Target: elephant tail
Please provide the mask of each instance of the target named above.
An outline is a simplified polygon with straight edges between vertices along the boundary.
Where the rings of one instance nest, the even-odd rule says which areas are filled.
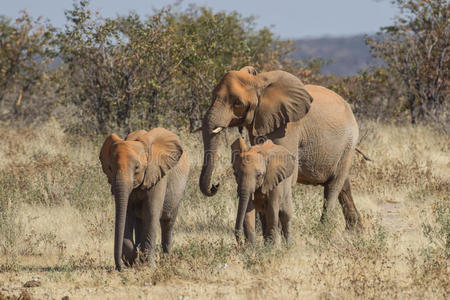
[[[373,160],[366,155],[359,149],[356,147],[355,150],[357,152],[367,161],[375,162]]]

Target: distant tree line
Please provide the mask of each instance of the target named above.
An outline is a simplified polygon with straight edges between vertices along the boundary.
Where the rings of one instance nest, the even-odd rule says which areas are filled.
[[[296,75],[305,82],[328,86],[344,96],[352,105],[358,117],[391,120],[408,120],[413,123],[429,121],[448,122],[449,45],[448,2],[443,0],[399,0],[393,1],[405,11],[392,25],[381,30],[381,38],[368,38],[367,42],[374,56],[384,61],[383,65],[366,69],[356,76],[342,77],[321,74],[319,70],[324,62],[312,59],[305,61],[294,59],[292,54],[295,49],[290,41],[280,40],[267,28],[256,30],[252,18],[246,18],[237,13],[213,12],[208,8],[192,6],[184,10],[168,6],[145,19],[133,13],[113,18],[103,18],[89,7],[89,1],[81,0],[65,12],[67,21],[63,29],[57,29],[39,19],[34,19],[25,12],[14,21],[0,16],[0,119],[18,124],[27,124],[44,120],[50,116],[60,119],[69,131],[80,133],[105,133],[113,130],[125,133],[131,130],[156,126],[188,127],[192,131],[200,125],[201,118],[211,101],[211,91],[226,71],[252,65],[261,70],[283,69]]]

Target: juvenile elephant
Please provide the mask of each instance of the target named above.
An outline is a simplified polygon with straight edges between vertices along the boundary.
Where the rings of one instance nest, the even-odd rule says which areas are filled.
[[[358,140],[359,130],[351,109],[344,99],[332,91],[323,87],[312,85],[304,85],[295,75],[282,71],[271,71],[258,74],[253,67],[245,67],[238,71],[228,71],[213,90],[213,101],[203,119],[202,129],[204,148],[204,160],[199,182],[201,191],[208,196],[213,196],[220,185],[210,185],[219,143],[219,134],[224,128],[231,127],[247,128],[251,145],[259,144],[270,138],[274,144],[285,146],[295,157],[297,167],[292,178],[292,184],[299,183],[324,186],[325,199],[322,216],[322,220],[326,220],[339,198],[346,221],[346,228],[362,227],[360,217],[352,199],[348,177],[354,151]],[[250,201],[244,221],[244,228],[246,236],[250,241],[254,241],[255,209]]]
[[[236,240],[240,241],[240,237],[243,227],[244,217],[248,203],[252,201],[256,210],[260,216],[262,224],[263,235],[266,242],[271,241],[275,244],[279,244],[278,224],[280,223],[282,232],[287,242],[290,243],[290,221],[293,213],[291,176],[294,172],[295,166],[295,158],[285,147],[273,144],[272,140],[267,140],[264,144],[256,145],[248,149],[243,139],[239,138],[232,145],[232,160],[235,178],[238,186],[239,203],[235,229]]]
[[[172,244],[172,232],[181,198],[184,192],[189,171],[189,159],[183,150],[178,136],[164,128],[155,128],[149,131],[140,130],[131,133],[123,140],[114,133],[107,137],[101,149],[99,158],[101,162],[103,171],[106,175],[115,199],[115,225],[114,256],[116,269],[121,270],[123,258],[126,263],[132,264],[136,256],[137,246],[143,252],[145,259],[153,263],[156,244],[156,239],[159,222],[161,229],[162,248],[164,252],[169,252]],[[135,235],[135,241],[133,237],[133,230]]]

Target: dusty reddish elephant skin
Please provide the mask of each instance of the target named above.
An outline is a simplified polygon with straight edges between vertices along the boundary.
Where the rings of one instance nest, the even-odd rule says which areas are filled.
[[[202,131],[204,147],[204,160],[199,182],[200,190],[207,196],[214,196],[220,185],[211,184],[219,141],[219,134],[226,127],[245,127],[248,131],[251,145],[259,144],[270,138],[274,143],[285,147],[295,156],[297,169],[292,178],[292,183],[323,185],[325,199],[322,220],[326,220],[338,201],[341,203],[348,229],[361,227],[361,219],[351,196],[348,176],[359,135],[359,129],[351,109],[347,102],[337,94],[321,86],[305,85],[295,76],[283,71],[274,71],[258,73],[253,67],[246,67],[238,71],[228,71],[213,90],[213,100],[202,121]],[[254,208],[250,200],[244,220],[244,230],[249,241],[254,241]]]
[[[184,192],[189,172],[189,161],[187,155],[183,150],[178,136],[164,128],[155,128],[149,131],[140,130],[130,133],[124,141],[114,133],[107,137],[101,149],[99,158],[101,162],[103,171],[106,175],[115,199],[116,212],[115,217],[114,256],[116,269],[121,270],[122,266],[122,260],[131,265],[136,257],[137,246],[142,251],[144,259],[153,264],[156,245],[157,229],[161,228],[162,247],[164,252],[169,252],[172,244],[172,231],[176,218],[180,201]],[[132,239],[134,233],[136,240]]]

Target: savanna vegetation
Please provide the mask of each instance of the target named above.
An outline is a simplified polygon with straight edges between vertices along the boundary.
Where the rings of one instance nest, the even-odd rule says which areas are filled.
[[[133,13],[112,18],[103,18],[83,0],[67,11],[65,28],[57,28],[24,12],[15,20],[0,16],[0,226],[0,297],[21,295],[25,281],[31,281],[40,286],[27,289],[33,298],[136,298],[140,297],[199,298],[447,298],[449,289],[450,215],[449,69],[450,27],[448,23],[449,3],[443,0],[394,0],[403,11],[391,27],[381,29],[379,36],[367,39],[367,43],[379,63],[349,78],[321,74],[320,69],[324,62],[313,59],[300,61],[293,57],[294,44],[276,37],[268,28],[256,29],[252,19],[236,13],[214,12],[207,8],[193,6],[185,10],[176,7],[167,7],[145,18]],[[292,227],[294,246],[277,249],[266,246],[260,241],[254,246],[237,246],[233,233],[237,198],[230,160],[229,146],[239,133],[229,130],[222,138],[221,159],[216,169],[222,187],[216,196],[206,199],[199,190],[198,183],[202,160],[202,136],[194,132],[211,101],[211,91],[225,72],[251,64],[260,70],[282,69],[297,75],[303,82],[323,85],[338,92],[351,104],[361,128],[360,148],[372,158],[373,163],[356,156],[351,174],[355,202],[362,214],[365,230],[359,234],[346,232],[340,210],[334,224],[325,227],[319,222],[323,196],[319,187],[297,186],[294,190],[295,215]],[[124,136],[128,131],[163,126],[179,134],[192,162],[191,174],[176,224],[174,252],[165,256],[159,250],[155,269],[141,265],[118,274],[113,268],[114,202],[98,159],[98,153],[106,133],[116,132]]]

